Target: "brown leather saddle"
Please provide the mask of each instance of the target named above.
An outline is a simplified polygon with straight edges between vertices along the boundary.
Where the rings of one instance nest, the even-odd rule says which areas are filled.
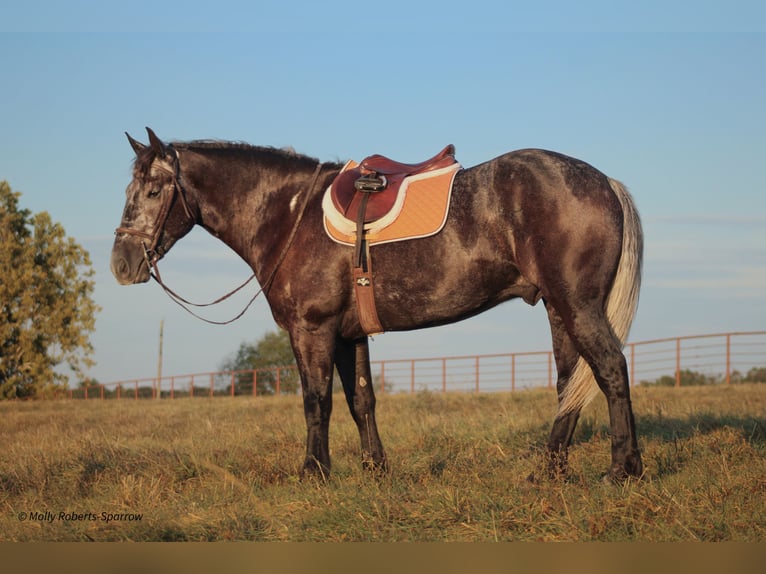
[[[402,183],[407,177],[448,167],[456,163],[454,145],[448,145],[434,157],[419,163],[410,164],[398,162],[378,154],[367,157],[358,165],[348,167],[338,175],[331,185],[330,196],[335,208],[349,219],[356,220],[356,233],[352,277],[360,324],[365,334],[375,334],[384,332],[384,328],[378,316],[375,303],[372,265],[366,238],[365,224],[374,222],[386,215],[394,206]]]
[[[454,146],[450,144],[433,157],[423,162],[410,164],[398,162],[378,154],[367,157],[357,166],[341,172],[331,185],[331,198],[336,208],[349,219],[356,220],[360,217],[360,208],[364,203],[363,223],[371,223],[386,215],[394,205],[402,182],[406,177],[440,169],[456,163]]]

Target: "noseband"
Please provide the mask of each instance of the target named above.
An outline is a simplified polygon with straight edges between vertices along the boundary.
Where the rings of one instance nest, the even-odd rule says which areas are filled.
[[[180,162],[177,150],[173,149],[175,157],[175,165],[172,171],[162,166],[155,166],[155,168],[172,176],[172,189],[170,193],[163,193],[161,206],[151,232],[151,234],[134,228],[124,227],[119,227],[115,230],[115,234],[121,233],[142,238],[141,244],[144,251],[144,256],[150,271],[156,268],[157,262],[164,254],[160,245],[160,239],[166,223],[175,197],[179,197],[185,212],[191,221],[195,220],[187,201],[182,187],[179,181]],[[150,242],[148,248],[144,238]]]

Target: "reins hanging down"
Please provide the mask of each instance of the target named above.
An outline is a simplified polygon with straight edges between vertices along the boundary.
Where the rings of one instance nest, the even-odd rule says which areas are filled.
[[[187,216],[193,219],[192,215],[179,180],[180,160],[177,150],[174,150],[176,159],[172,182],[173,186],[172,192],[166,196],[151,234],[130,228],[118,227],[115,233],[124,233],[145,238],[150,241],[149,247],[142,241],[142,246],[151,277],[157,282],[172,301],[196,318],[210,324],[219,325],[227,325],[241,318],[247,311],[260,294],[269,289],[294,240],[321,171],[324,164],[320,162],[317,165],[288,238],[268,278],[237,315],[226,321],[213,321],[201,316],[188,307],[207,307],[219,304],[238,292],[250,283],[256,277],[255,272],[243,283],[231,291],[211,302],[201,304],[192,302],[182,297],[166,285],[162,279],[158,264],[160,257],[159,248],[159,241],[172,205],[175,195],[179,196]]]
[[[206,307],[215,305],[227,299],[239,291],[252,281],[255,277],[255,272],[242,284],[228,293],[214,301],[204,304],[195,304],[181,297],[172,290],[162,281],[156,256],[152,260],[146,259],[150,267],[150,275],[163,289],[170,299],[193,316],[209,324],[220,325],[226,325],[232,323],[242,317],[261,293],[269,289],[294,240],[317,181],[324,163],[319,162],[315,170],[310,183],[305,193],[303,201],[287,240],[270,274],[265,282],[251,298],[243,309],[234,317],[225,321],[215,321],[202,317],[186,306]],[[184,195],[176,176],[174,180],[174,186],[179,194]],[[145,254],[148,258],[148,253],[145,249]]]
[[[150,266],[150,275],[160,286],[172,301],[196,318],[210,324],[219,325],[227,325],[241,318],[247,311],[255,300],[262,292],[264,288],[260,288],[251,298],[242,311],[232,318],[226,321],[214,321],[201,316],[187,306],[200,307],[206,307],[213,306],[222,302],[230,297],[242,289],[252,281],[255,277],[254,273],[242,284],[221,297],[208,303],[201,304],[191,302],[177,294],[164,283],[161,277],[157,259]]]

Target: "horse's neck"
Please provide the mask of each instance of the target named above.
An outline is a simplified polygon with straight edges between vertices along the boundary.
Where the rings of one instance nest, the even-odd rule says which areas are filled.
[[[255,271],[259,281],[263,281],[270,268],[271,262],[275,260],[287,239],[287,234],[298,212],[298,204],[302,199],[311,178],[311,167],[282,165],[260,166],[252,161],[227,159],[211,170],[209,162],[203,169],[209,170],[197,181],[205,181],[209,187],[197,191],[201,226],[218,238],[240,255]]]

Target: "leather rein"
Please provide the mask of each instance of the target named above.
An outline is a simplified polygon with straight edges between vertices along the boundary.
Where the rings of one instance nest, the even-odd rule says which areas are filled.
[[[172,172],[164,167],[155,167],[171,175],[173,187],[171,193],[164,193],[161,207],[151,233],[127,227],[117,227],[115,234],[121,233],[142,238],[141,244],[144,251],[144,258],[151,276],[162,288],[169,298],[193,316],[209,324],[227,325],[242,317],[260,294],[269,289],[294,240],[324,163],[318,163],[288,238],[273,269],[265,282],[236,316],[226,321],[213,321],[199,315],[188,307],[207,307],[219,304],[238,292],[256,278],[255,272],[239,286],[215,300],[208,303],[194,303],[180,296],[162,281],[158,263],[165,253],[160,244],[160,239],[176,195],[178,196],[189,219],[195,221],[180,181],[180,158],[177,150],[173,149],[175,157],[175,168]],[[144,239],[149,241],[148,248]]]

